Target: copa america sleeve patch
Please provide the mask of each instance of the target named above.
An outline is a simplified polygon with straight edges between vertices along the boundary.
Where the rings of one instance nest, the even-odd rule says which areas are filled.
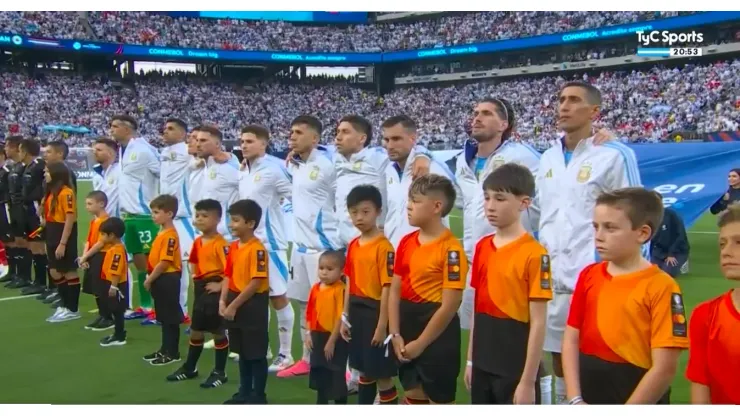
[[[394,277],[394,273],[395,253],[391,251],[387,253],[386,263],[387,276],[390,277]]]
[[[551,271],[551,267],[550,256],[548,255],[542,255],[541,258],[541,272],[546,273],[550,273]]]
[[[687,337],[687,323],[682,295],[679,293],[671,293],[671,308],[672,330],[673,336],[683,338]]]
[[[541,255],[540,273],[540,290],[551,290],[550,274],[551,268],[551,264],[549,255]]]
[[[267,268],[266,259],[266,254],[264,250],[257,250],[257,272],[265,272]]]
[[[174,238],[169,238],[168,241],[167,245],[166,254],[168,256],[172,256],[175,254],[174,253],[176,242]]]
[[[67,197],[67,207],[70,209],[74,208],[73,207],[73,196],[70,194],[68,194]]]
[[[448,280],[451,281],[459,281],[461,276],[460,275],[460,252],[456,250],[449,250],[447,254],[447,260],[448,266],[447,270]]]
[[[118,270],[119,266],[120,266],[121,256],[120,254],[114,254],[112,261],[111,268],[113,271]]]

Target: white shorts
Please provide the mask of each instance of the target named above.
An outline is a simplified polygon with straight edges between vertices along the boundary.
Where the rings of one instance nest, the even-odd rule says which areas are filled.
[[[547,352],[561,353],[563,337],[569,312],[572,294],[553,293],[553,299],[548,303],[547,310],[547,324],[546,333],[543,350]]]
[[[288,284],[290,273],[288,265],[287,254],[287,250],[280,250],[276,251],[268,251],[269,259],[268,263],[269,267],[268,273],[269,279],[269,297],[275,297],[285,295],[288,289]]]
[[[288,284],[288,298],[303,302],[307,302],[310,291],[313,285],[319,281],[318,276],[318,269],[319,259],[323,252],[317,252],[313,251],[305,252],[301,252],[294,247],[291,258],[290,277]]]

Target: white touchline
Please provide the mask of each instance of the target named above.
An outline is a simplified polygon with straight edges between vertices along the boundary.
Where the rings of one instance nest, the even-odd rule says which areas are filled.
[[[24,295],[22,296],[17,296],[4,298],[0,298],[0,302],[14,300],[29,298],[37,296],[38,295]]]

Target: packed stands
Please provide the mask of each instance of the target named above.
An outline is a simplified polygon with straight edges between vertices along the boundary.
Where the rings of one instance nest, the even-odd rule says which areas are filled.
[[[605,99],[600,123],[614,130],[626,140],[661,141],[674,131],[711,132],[721,130],[736,130],[740,121],[740,60],[701,65],[688,64],[680,68],[655,68],[645,71],[604,72],[596,76],[576,75],[516,79],[503,82],[462,84],[449,86],[399,89],[382,97],[345,83],[299,84],[269,83],[250,88],[199,78],[193,75],[151,76],[137,78],[135,83],[123,83],[96,75],[81,76],[62,71],[39,72],[32,78],[0,66],[0,134],[19,132],[44,138],[62,134],[75,145],[81,145],[96,135],[106,133],[108,120],[115,113],[129,113],[140,119],[140,133],[156,142],[164,119],[170,116],[183,117],[189,124],[210,123],[218,125],[229,139],[235,140],[242,125],[253,122],[267,124],[275,138],[273,147],[284,150],[291,119],[306,112],[318,116],[325,125],[324,140],[331,141],[336,123],[343,115],[356,113],[370,118],[378,129],[384,118],[401,113],[406,113],[418,121],[423,142],[435,149],[459,147],[466,138],[473,102],[487,96],[505,97],[515,103],[518,121],[515,137],[542,147],[557,139],[556,118],[556,93],[562,83],[575,77],[588,80],[600,88]],[[87,135],[43,131],[46,125],[84,126],[92,132]]]

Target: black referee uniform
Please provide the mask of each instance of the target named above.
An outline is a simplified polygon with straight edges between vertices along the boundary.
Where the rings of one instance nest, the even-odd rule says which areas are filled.
[[[37,157],[26,166],[24,171],[22,184],[23,206],[26,222],[25,220],[24,236],[30,242],[44,242],[44,235],[39,230],[43,213],[42,201],[44,197],[45,180],[44,176],[45,162],[41,157]],[[43,288],[47,287],[47,258],[46,254],[40,254],[32,255],[28,250],[28,258],[23,264],[23,266],[29,276],[31,275],[32,264],[36,264],[36,272],[34,278],[34,285]]]
[[[10,201],[9,188],[9,181],[10,169],[7,163],[0,168],[0,241],[7,243],[12,241],[9,216],[9,205]],[[6,245],[6,253],[10,268],[7,275],[0,280],[0,283],[9,282],[15,278],[15,271],[12,267],[15,263],[10,261],[15,251]]]
[[[8,185],[9,207],[10,233],[11,239],[24,238],[25,220],[23,198],[23,176],[25,169],[25,165],[20,161],[8,166]],[[30,285],[30,267],[26,271],[23,266],[24,261],[27,250],[24,248],[13,247],[8,249],[8,259],[11,272],[16,277],[5,287],[12,288],[21,288]],[[30,252],[28,256],[30,262]]]

